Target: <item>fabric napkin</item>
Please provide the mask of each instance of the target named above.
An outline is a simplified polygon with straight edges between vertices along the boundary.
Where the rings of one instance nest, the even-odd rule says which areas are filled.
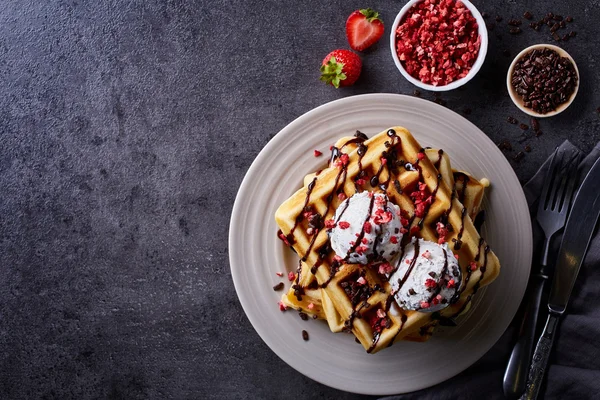
[[[574,287],[566,313],[560,323],[546,375],[546,380],[539,397],[546,399],[583,399],[600,398],[600,236],[597,228]],[[430,399],[434,400],[475,399],[504,399],[502,388],[502,380],[521,317],[520,311],[507,330],[494,347],[472,366],[455,377],[430,388],[404,395],[385,397],[386,400]],[[534,219],[538,199],[550,162],[550,157],[525,186],[524,190],[532,215],[532,222],[534,237],[534,264],[538,256],[535,250],[539,251],[544,235]],[[582,161],[580,183],[593,164],[600,156],[600,142],[594,148]],[[547,315],[545,304],[548,294],[544,294],[542,306],[543,312],[538,322],[538,330],[542,329]],[[581,152],[566,140],[556,151]],[[557,235],[553,241],[553,247],[556,252],[560,244],[561,235]]]

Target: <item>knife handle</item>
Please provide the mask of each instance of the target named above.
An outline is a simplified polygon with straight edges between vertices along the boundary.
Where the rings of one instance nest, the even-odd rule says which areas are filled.
[[[535,337],[536,325],[538,317],[543,289],[546,281],[546,277],[541,275],[534,275],[531,280],[530,286],[527,291],[526,306],[519,329],[517,341],[513,348],[506,370],[503,380],[503,388],[506,399],[516,398],[525,392],[528,372]]]
[[[557,328],[560,315],[550,312],[543,332],[538,342],[533,356],[528,379],[526,392],[521,398],[521,400],[536,400],[538,396],[545,373],[554,340],[556,328]]]

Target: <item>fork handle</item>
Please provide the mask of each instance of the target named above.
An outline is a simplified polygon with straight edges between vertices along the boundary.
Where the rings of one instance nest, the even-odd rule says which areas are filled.
[[[525,390],[529,367],[530,359],[532,352],[541,300],[543,290],[547,277],[543,275],[533,275],[530,281],[530,286],[527,292],[526,306],[519,329],[517,341],[513,348],[505,373],[503,380],[503,389],[504,393],[507,398],[515,398],[521,395]]]
[[[536,400],[539,394],[550,356],[554,341],[556,329],[558,325],[560,316],[550,311],[544,330],[539,339],[533,356],[527,384],[526,392],[519,400]]]

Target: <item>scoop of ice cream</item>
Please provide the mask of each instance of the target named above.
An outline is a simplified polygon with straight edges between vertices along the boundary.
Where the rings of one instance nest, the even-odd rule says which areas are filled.
[[[433,312],[441,310],[449,305],[450,301],[460,288],[462,276],[458,262],[446,243],[442,245],[422,239],[413,238],[412,242],[405,246],[403,255],[399,262],[399,266],[389,279],[393,289],[396,301],[400,307],[410,310],[416,310],[424,312]]]
[[[390,202],[385,194],[364,191],[356,194],[345,200],[337,208],[333,221],[328,221],[330,230],[329,232],[332,248],[338,256],[350,263],[366,264],[370,261],[381,259],[391,260],[398,254],[403,231],[399,216],[401,211],[398,206]]]

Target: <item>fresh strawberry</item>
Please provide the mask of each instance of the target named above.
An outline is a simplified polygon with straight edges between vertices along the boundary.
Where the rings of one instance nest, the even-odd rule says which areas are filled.
[[[320,80],[332,85],[337,88],[341,86],[350,86],[355,83],[360,75],[362,67],[362,62],[359,56],[351,51],[347,50],[340,49],[330,52],[324,59],[321,68],[321,76]]]
[[[380,39],[384,32],[384,25],[377,12],[369,8],[366,9],[356,10],[349,16],[346,22],[346,34],[351,48],[357,51],[362,51],[373,45]]]

